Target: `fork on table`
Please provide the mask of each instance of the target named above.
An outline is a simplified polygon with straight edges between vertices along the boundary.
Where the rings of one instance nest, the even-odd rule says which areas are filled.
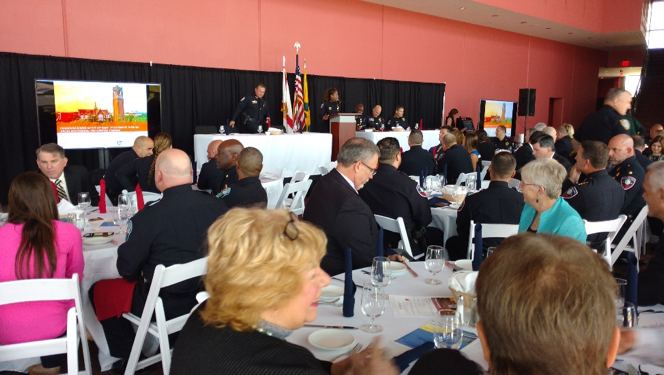
[[[334,363],[337,360],[345,356],[351,356],[361,351],[363,346],[361,343],[357,343],[350,351],[341,354],[336,357],[333,358],[330,362]]]

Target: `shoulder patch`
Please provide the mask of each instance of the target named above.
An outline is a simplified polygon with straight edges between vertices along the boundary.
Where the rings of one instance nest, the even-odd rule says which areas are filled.
[[[426,198],[427,197],[426,193],[422,187],[421,187],[419,183],[417,183],[416,187],[416,191],[417,191],[419,195]]]
[[[245,97],[242,97],[240,101],[244,101],[245,99]]]
[[[563,198],[565,199],[569,199],[575,197],[577,194],[578,196],[578,190],[575,188],[577,187],[572,186],[563,194]]]
[[[324,109],[325,105],[325,103],[322,103],[320,107],[322,109]]]
[[[131,218],[127,223],[126,233],[125,242],[128,241],[129,238],[132,232],[133,228],[133,224]]]
[[[631,126],[630,122],[626,119],[622,119],[619,121],[621,125],[625,130],[629,130]]]
[[[229,195],[231,191],[231,189],[230,187],[226,187],[219,193],[218,193],[216,197],[219,198],[223,198]]]
[[[624,176],[621,180],[621,184],[624,190],[628,190],[632,188],[636,182],[636,180],[634,177],[630,176]]]

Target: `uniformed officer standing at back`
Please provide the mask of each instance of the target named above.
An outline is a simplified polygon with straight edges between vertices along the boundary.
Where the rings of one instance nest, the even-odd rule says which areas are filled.
[[[247,147],[242,150],[237,158],[236,167],[239,180],[238,182],[227,187],[216,196],[223,200],[230,209],[237,206],[244,207],[259,207],[265,209],[267,208],[267,194],[260,181],[259,176],[263,166],[263,157],[261,152],[257,149],[253,147]]]
[[[398,105],[395,110],[394,115],[388,119],[387,123],[386,130],[392,130],[396,127],[401,127],[404,131],[410,128],[404,116],[404,108],[402,105]],[[417,130],[419,125],[416,122],[415,129]]]
[[[645,205],[645,201],[643,198],[643,184],[645,177],[645,172],[636,159],[634,153],[632,138],[627,134],[621,134],[612,138],[608,144],[609,150],[609,162],[615,166],[609,173],[612,178],[621,184],[621,186],[625,192],[625,200],[620,213],[627,215],[629,219],[634,219]]]
[[[619,134],[629,134],[629,130],[631,125],[625,117],[627,110],[631,108],[632,96],[628,91],[616,88],[612,88],[606,95],[603,107],[596,112],[586,117],[582,122],[579,128],[575,133],[573,141],[576,147],[581,142],[588,140],[599,141],[608,144],[611,138]]]
[[[382,111],[382,107],[379,105],[373,106],[371,117],[368,117],[367,124],[366,128],[381,131],[385,130],[385,120],[380,115]]]
[[[496,129],[496,137],[492,139],[493,142],[496,147],[496,150],[506,150],[512,153],[515,151],[515,146],[514,141],[506,136],[506,127],[500,124]]]
[[[236,121],[239,121],[241,125],[240,130],[241,133],[258,133],[259,124],[262,128],[262,130],[266,130],[267,126],[262,126],[269,121],[269,111],[267,103],[263,98],[266,91],[266,86],[262,83],[258,83],[254,90],[254,95],[246,96],[241,99],[235,111],[229,124],[231,127],[235,127]]]
[[[597,141],[584,141],[579,148],[576,157],[576,164],[570,171],[569,176],[562,185],[562,196],[579,214],[581,218],[592,222],[599,221],[613,220],[619,216],[625,200],[625,193],[621,185],[610,176],[606,169],[609,158],[609,150],[607,145]],[[606,233],[588,235],[588,241],[593,242],[603,241],[606,237]]]
[[[364,105],[360,102],[355,108],[354,112],[358,114],[355,116],[356,124],[356,130],[358,131],[363,130],[366,128],[367,120],[365,116],[364,115]]]
[[[324,103],[322,103],[320,108],[321,110],[320,116],[322,129],[321,127],[322,132],[329,132],[330,128],[329,119],[340,112],[339,91],[335,88],[329,88],[325,91],[324,98]]]

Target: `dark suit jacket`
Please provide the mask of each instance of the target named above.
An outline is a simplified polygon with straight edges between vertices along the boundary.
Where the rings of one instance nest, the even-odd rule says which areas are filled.
[[[85,167],[76,165],[69,165],[64,168],[64,174],[67,187],[67,191],[72,204],[77,206],[78,202],[78,193],[83,192],[89,192],[92,206],[98,206],[99,200],[99,195],[97,192],[95,187],[90,182],[88,171]]]
[[[217,169],[216,164],[216,160],[212,159],[202,165],[197,184],[198,188],[202,190],[210,189],[212,190],[212,194],[216,195],[221,189],[220,188],[222,182],[225,176],[224,171]]]
[[[464,148],[458,145],[454,145],[447,150],[446,150],[443,158],[438,162],[438,171],[442,174],[446,165],[447,167],[447,184],[455,184],[461,172],[462,173],[468,173],[473,172],[472,162],[468,151]]]
[[[567,173],[569,173],[569,172],[572,167],[572,166],[566,157],[563,156],[555,152],[553,156],[553,159],[557,161],[566,169]]]
[[[640,151],[635,149],[634,151],[636,159],[645,171],[647,171],[648,166],[654,162],[651,160]]]
[[[569,160],[571,154],[573,150],[572,139],[568,136],[566,136],[555,142],[555,149],[556,153],[561,155],[567,159]]]
[[[423,149],[421,145],[411,147],[409,151],[404,152],[402,156],[402,162],[398,170],[405,173],[408,175],[420,176],[420,172],[427,168],[427,175],[433,175],[437,174],[437,165],[433,155],[429,152]]]
[[[352,263],[354,269],[370,266],[375,254],[377,225],[372,211],[338,171],[334,169],[319,180],[312,192],[304,213],[304,219],[320,227],[325,233],[328,239],[327,252],[321,263],[322,269],[332,276],[344,272],[344,249],[350,247],[352,251]]]

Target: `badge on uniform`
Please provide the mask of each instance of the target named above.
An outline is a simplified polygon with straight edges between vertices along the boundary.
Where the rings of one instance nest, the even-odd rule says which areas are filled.
[[[231,191],[231,189],[230,187],[226,187],[219,193],[218,193],[216,197],[219,198],[223,198],[229,195]]]
[[[417,183],[416,189],[420,196],[421,196],[426,198],[427,197],[426,193],[422,187],[421,187],[419,183]]]
[[[127,223],[126,233],[125,242],[128,241],[129,238],[133,228],[133,224],[131,220],[131,218]]]
[[[245,99],[245,97],[242,97],[240,101],[244,101]]]
[[[624,190],[628,190],[632,188],[636,182],[636,180],[634,177],[630,176],[624,176],[621,180],[621,184]]]
[[[626,119],[622,119],[619,121],[621,125],[625,130],[629,130],[631,126],[630,122]]]
[[[256,104],[259,102],[256,100],[252,100],[252,104]]]
[[[572,186],[563,194],[563,198],[568,199],[575,197],[577,194],[578,196],[578,189],[577,191],[576,187]]]
[[[331,111],[332,109],[332,107],[328,107],[328,110]]]

